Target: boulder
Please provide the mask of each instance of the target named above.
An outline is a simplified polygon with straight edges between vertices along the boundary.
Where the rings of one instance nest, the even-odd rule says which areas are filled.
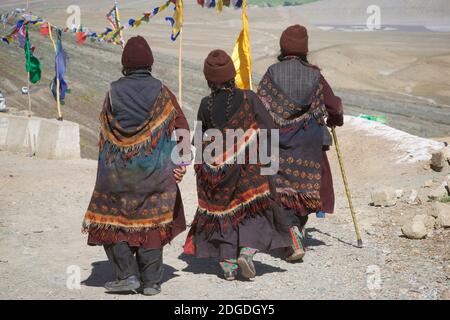
[[[391,188],[384,188],[386,189],[382,189],[376,190],[371,193],[372,205],[386,207],[395,206],[397,201],[397,196],[396,191]]]
[[[429,231],[426,226],[424,219],[421,217],[416,218],[417,216],[413,218],[413,219],[406,222],[401,229],[402,233],[406,238],[411,239],[422,239],[426,237]]]
[[[426,227],[428,231],[430,231],[434,229],[436,223],[436,219],[432,216],[425,214],[415,215],[414,219],[418,221],[422,221]]]

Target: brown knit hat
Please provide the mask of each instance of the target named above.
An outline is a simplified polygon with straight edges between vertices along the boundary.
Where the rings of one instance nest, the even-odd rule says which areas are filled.
[[[235,78],[236,72],[233,62],[230,56],[224,51],[219,49],[211,51],[205,60],[203,70],[206,80],[216,84],[222,84]]]
[[[308,33],[306,27],[298,25],[293,25],[284,30],[281,36],[280,40],[280,44],[281,52],[286,55],[303,55],[308,53]]]
[[[150,68],[153,64],[154,60],[152,52],[150,47],[147,42],[144,38],[140,36],[136,36],[129,39],[126,44],[122,56],[122,64],[125,69],[133,70]]]

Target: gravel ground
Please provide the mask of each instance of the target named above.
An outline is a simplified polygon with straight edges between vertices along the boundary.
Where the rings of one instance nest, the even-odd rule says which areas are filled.
[[[372,147],[364,151],[365,161],[358,156],[361,144],[349,128],[340,131],[356,208],[364,242],[364,249],[355,248],[355,236],[342,185],[336,170],[334,155],[330,153],[335,179],[337,201],[335,214],[323,219],[311,218],[308,224],[308,251],[303,263],[287,263],[275,255],[258,254],[256,258],[257,278],[253,281],[226,282],[220,278],[220,270],[215,259],[198,260],[181,254],[186,232],[167,246],[164,253],[165,275],[161,294],[153,298],[147,298],[141,295],[109,295],[104,292],[103,284],[113,278],[110,266],[101,247],[87,247],[85,237],[80,233],[82,217],[89,201],[95,180],[96,162],[91,160],[51,161],[0,151],[0,285],[0,299],[237,299],[444,299],[449,297],[450,261],[450,230],[436,230],[424,240],[412,241],[399,236],[401,223],[415,214],[429,210],[430,203],[415,206],[400,203],[391,208],[377,208],[368,206],[371,187],[388,183],[395,187],[420,187],[423,180],[433,178],[438,182],[445,173],[439,174],[423,169],[423,164],[386,166],[390,159],[374,144],[375,138],[365,138]],[[188,222],[192,219],[196,208],[195,180],[191,169],[181,185]],[[68,289],[67,284],[71,272],[78,269],[80,273],[81,287]],[[378,152],[381,164],[387,169],[381,173],[369,162],[373,152]],[[359,173],[366,166],[364,177]],[[349,147],[356,151],[348,154]]]

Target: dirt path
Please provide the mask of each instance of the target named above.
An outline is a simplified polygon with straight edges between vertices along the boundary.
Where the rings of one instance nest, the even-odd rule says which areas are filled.
[[[354,247],[355,237],[333,151],[329,153],[334,172],[337,199],[336,214],[325,219],[311,218],[308,224],[308,251],[303,263],[290,264],[276,257],[261,254],[256,257],[257,279],[251,282],[226,282],[219,278],[220,272],[215,260],[197,260],[181,255],[185,232],[164,250],[165,274],[162,293],[153,299],[323,299],[327,298],[346,299],[382,298],[397,299],[436,299],[448,296],[450,273],[450,230],[435,230],[426,240],[414,241],[400,237],[400,224],[414,214],[426,212],[431,204],[411,205],[400,203],[391,208],[376,208],[368,206],[371,188],[384,185],[400,188],[419,188],[427,178],[439,181],[445,173],[438,174],[423,169],[423,163],[395,164],[395,144],[362,134],[355,135],[354,129],[351,124],[339,131],[365,246],[362,250]],[[0,299],[16,298],[21,299],[150,299],[139,295],[107,295],[102,287],[105,282],[112,279],[112,272],[101,247],[86,247],[86,238],[80,234],[81,221],[93,188],[97,163],[91,160],[61,161],[40,160],[21,155],[0,151],[0,266]],[[196,206],[195,181],[191,169],[181,185],[188,222],[192,219]],[[67,271],[70,266],[80,267],[81,289],[69,290],[66,285],[68,277]]]

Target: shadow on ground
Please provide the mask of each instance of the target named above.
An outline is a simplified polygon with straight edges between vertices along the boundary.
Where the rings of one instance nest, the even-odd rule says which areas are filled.
[[[111,265],[108,261],[100,261],[92,263],[92,268],[91,273],[87,279],[81,282],[81,284],[90,287],[103,287],[105,283],[110,281],[114,281],[115,279]],[[178,270],[164,263],[164,273],[162,283],[166,282],[178,276],[174,273]]]
[[[201,259],[188,255],[183,254],[178,257],[189,265],[181,271],[197,274],[207,274],[221,276],[221,271],[218,259],[212,258],[203,258]],[[286,272],[287,270],[278,267],[274,267],[260,262],[258,261],[254,261],[254,264],[257,271],[257,275],[260,276],[266,274],[280,272]]]
[[[342,243],[353,247],[358,248],[358,246],[354,244],[347,241],[343,240],[340,238],[332,235],[326,232],[324,232],[316,228],[311,228],[307,229],[308,234],[309,233],[315,233],[315,232],[328,237],[336,240]],[[308,242],[312,239],[308,239],[307,241],[307,245],[310,246],[312,245]],[[314,241],[317,241],[322,242],[325,246],[326,244],[321,241],[317,240]]]

